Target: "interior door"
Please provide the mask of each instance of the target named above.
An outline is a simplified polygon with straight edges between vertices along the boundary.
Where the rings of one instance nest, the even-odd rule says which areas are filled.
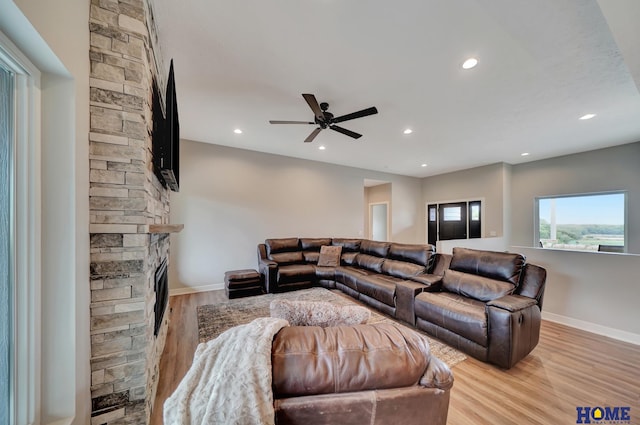
[[[388,241],[388,203],[376,203],[374,204],[370,204],[370,231],[371,239],[377,241]]]
[[[467,202],[461,202],[459,203],[455,203],[439,204],[438,213],[439,240],[466,239],[467,237]]]

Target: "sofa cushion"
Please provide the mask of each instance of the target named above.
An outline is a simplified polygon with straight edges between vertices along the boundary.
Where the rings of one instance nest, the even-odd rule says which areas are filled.
[[[300,238],[300,246],[303,251],[320,251],[321,247],[327,245],[331,245],[331,238]]]
[[[382,269],[382,265],[385,259],[372,255],[359,253],[356,257],[356,265],[360,267],[377,273],[381,273]]]
[[[317,251],[303,251],[302,253],[304,261],[304,262],[313,264],[317,264],[319,260],[321,254]]]
[[[411,277],[415,276],[426,271],[425,266],[420,265],[403,261],[385,259],[382,265],[382,272],[388,275],[400,278],[407,279]]]
[[[299,242],[298,238],[282,238],[278,239],[266,239],[265,243],[267,250],[267,255],[282,252],[286,252],[299,250]]]
[[[432,264],[434,259],[435,249],[434,245],[422,245],[406,244],[392,243],[389,250],[388,258],[421,265],[428,269]]]
[[[344,252],[344,250],[341,256],[341,263],[342,265],[351,266],[355,264],[356,264],[356,260],[357,256],[360,253],[356,252]]]
[[[308,264],[296,264],[292,265],[283,266],[278,268],[278,274],[277,278],[279,284],[284,284],[293,282],[297,282],[310,281],[315,279],[315,266]]]
[[[453,249],[453,254],[449,268],[458,271],[482,276],[492,279],[510,282],[512,284],[517,286],[525,264],[525,257],[520,254],[513,253],[486,251],[457,247]]]
[[[396,284],[390,281],[380,277],[380,275],[370,275],[366,276],[363,276],[356,279],[356,286],[358,292],[392,307],[395,307],[395,294]]]
[[[361,241],[360,239],[335,238],[333,237],[331,244],[336,245],[342,246],[343,253],[346,252],[350,252],[359,251],[360,247]]]
[[[385,257],[389,254],[390,243],[386,242],[366,240],[362,240],[360,247],[360,253],[367,254],[379,257]]]
[[[276,262],[280,265],[298,264],[303,263],[304,258],[302,251],[294,251],[290,252],[281,252],[269,255],[269,259]]]
[[[445,271],[442,281],[443,290],[469,297],[484,302],[492,300],[514,292],[515,286],[510,283],[477,275],[465,273],[449,269]]]
[[[273,388],[275,397],[313,395],[404,387],[417,384],[424,373],[430,358],[428,342],[423,336],[412,330],[391,324],[360,325],[345,327],[285,327],[275,336],[272,351]]]
[[[454,333],[474,342],[484,347],[488,346],[487,316],[485,312],[485,303],[459,295],[445,292],[422,292],[415,297],[415,313],[417,317],[449,330]]]

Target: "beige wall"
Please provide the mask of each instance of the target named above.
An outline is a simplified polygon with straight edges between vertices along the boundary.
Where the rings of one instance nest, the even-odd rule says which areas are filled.
[[[491,165],[434,176],[423,179],[422,186],[423,205],[422,210],[422,220],[426,222],[426,204],[453,201],[475,200],[479,199],[483,200],[484,214],[482,218],[484,231],[483,237],[502,237],[505,232],[504,228],[505,216],[509,212],[505,208],[504,188],[505,180],[508,176],[508,165],[500,163]]]
[[[37,266],[42,275],[41,339],[33,342],[44,352],[35,379],[39,381],[34,409],[35,420],[40,423],[49,423],[64,418],[75,424],[89,423],[90,396],[89,347],[89,296],[88,173],[89,71],[89,2],[85,0],[65,0],[46,2],[0,0],[0,28],[22,51],[41,72],[40,103],[42,121],[41,158],[41,205],[42,227],[40,236],[42,260]],[[60,382],[64,382],[64,390],[60,390]]]
[[[181,161],[180,192],[171,194],[171,222],[185,224],[183,232],[172,236],[171,245],[172,254],[171,288],[195,287],[222,283],[225,270],[257,268],[256,245],[269,237],[363,237],[365,230],[362,211],[365,178],[389,181],[393,184],[393,206],[404,213],[395,218],[393,240],[410,243],[422,240],[424,233],[419,216],[420,206],[419,179],[400,176],[208,144],[181,140]]]
[[[541,196],[562,195],[627,190],[627,227],[629,252],[640,253],[640,201],[640,142],[636,143],[554,158],[513,166],[511,184],[511,203],[513,226],[512,245],[535,246],[533,238],[534,199]]]
[[[637,274],[640,269],[640,255],[606,254],[539,249],[535,249],[533,227],[535,198],[541,196],[585,193],[618,190],[627,190],[627,237],[630,251],[640,254],[640,142],[626,145],[516,165],[512,167],[511,192],[512,227],[511,250],[525,253],[529,261],[542,265],[548,270],[544,317],[631,341],[640,344],[640,311],[637,307],[640,291]]]

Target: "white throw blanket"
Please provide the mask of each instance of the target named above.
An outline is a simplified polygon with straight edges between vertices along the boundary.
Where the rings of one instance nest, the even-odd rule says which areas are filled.
[[[272,366],[271,362],[272,342],[274,337],[280,329],[288,325],[288,321],[272,318],[258,318],[248,324],[231,328],[212,340],[198,345],[192,365],[174,393],[164,402],[164,425],[180,425],[197,424],[254,425],[274,424],[274,413],[272,386]]]

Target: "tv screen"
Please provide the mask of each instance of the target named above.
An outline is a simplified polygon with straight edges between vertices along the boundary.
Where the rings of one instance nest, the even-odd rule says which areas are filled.
[[[165,101],[165,108],[162,108],[160,93],[156,83],[154,83],[153,103],[152,107],[153,111],[153,143],[154,169],[160,181],[167,187],[174,191],[179,192],[179,144],[180,138],[178,112],[176,94],[173,60],[171,60],[169,75],[167,83]]]

